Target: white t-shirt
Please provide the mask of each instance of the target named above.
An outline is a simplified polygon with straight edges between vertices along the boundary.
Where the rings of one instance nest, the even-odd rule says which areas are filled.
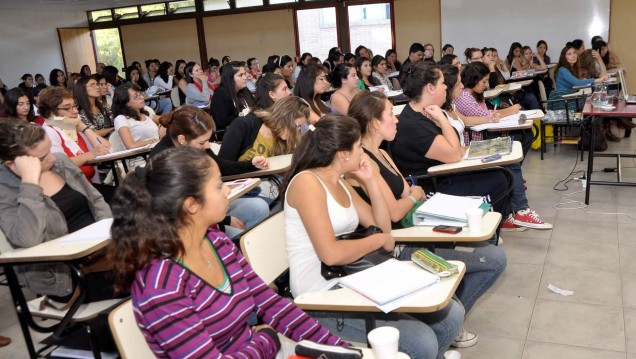
[[[291,293],[295,297],[304,293],[320,289],[326,285],[327,281],[321,274],[321,263],[297,210],[289,205],[285,199],[284,207],[286,238],[289,265]],[[326,194],[329,217],[336,236],[352,232],[358,227],[359,218],[346,186],[341,181],[340,185],[346,190],[349,200],[349,207],[342,207],[333,197],[323,183]],[[297,179],[297,174],[292,181]],[[321,183],[320,178],[316,177]]]
[[[153,122],[151,118],[142,114],[144,121],[138,121],[133,118],[129,118],[122,115],[117,116],[114,120],[114,126],[115,130],[119,132],[122,127],[128,127],[130,131],[132,137],[134,141],[158,140],[159,136],[158,126]]]

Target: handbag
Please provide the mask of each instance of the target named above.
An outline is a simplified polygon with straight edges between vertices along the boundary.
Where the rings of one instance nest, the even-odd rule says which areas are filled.
[[[327,280],[335,278],[343,277],[347,275],[356,273],[382,263],[389,259],[393,258],[392,253],[388,252],[381,248],[366,255],[354,262],[349,264],[336,266],[331,266],[321,263],[321,275]],[[337,240],[355,240],[365,238],[373,234],[382,233],[382,229],[376,226],[369,226],[369,227],[359,229],[353,232],[347,233],[336,237]]]

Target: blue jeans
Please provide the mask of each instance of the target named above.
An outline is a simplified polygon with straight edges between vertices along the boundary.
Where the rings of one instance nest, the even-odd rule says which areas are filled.
[[[454,338],[460,333],[464,320],[464,310],[462,306],[452,299],[446,308],[433,313],[407,315],[403,313],[390,314],[388,319],[376,319],[376,327],[389,326],[397,328],[400,332],[399,345],[399,351],[409,355],[411,359],[426,359],[443,358],[444,353],[449,347]],[[365,322],[363,318],[351,318],[331,312],[310,312],[309,314],[330,330],[334,334],[345,340],[365,343],[367,340]]]
[[[474,243],[461,243],[461,247],[469,247],[474,249],[473,253],[447,248],[436,248],[434,253],[447,260],[456,260],[464,262],[466,266],[466,272],[456,292],[457,296],[465,308],[465,312],[469,312],[476,301],[480,297],[494,284],[506,267],[507,263],[507,259],[505,253],[502,249],[487,242],[478,242]],[[420,247],[407,245],[400,253],[399,259],[404,260],[410,260],[411,254]]]
[[[524,187],[523,178],[521,167],[520,163],[515,163],[508,166],[508,168],[511,172],[513,176],[513,185],[510,197],[511,197],[511,209],[513,213],[517,211],[529,209],[528,201]]]
[[[227,215],[236,217],[245,223],[246,227],[246,230],[251,228],[258,223],[269,216],[269,206],[264,200],[258,197],[251,197],[243,196],[231,202]],[[241,233],[241,230],[226,225],[226,234],[231,238]]]
[[[162,114],[166,114],[172,111],[172,103],[171,99],[166,97],[162,97],[159,101],[159,112]]]

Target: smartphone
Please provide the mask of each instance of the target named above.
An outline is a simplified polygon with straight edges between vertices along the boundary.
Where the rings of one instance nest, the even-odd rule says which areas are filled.
[[[463,228],[461,227],[456,226],[438,225],[439,226],[435,226],[432,230],[435,232],[439,232],[452,234],[456,234],[462,231]]]

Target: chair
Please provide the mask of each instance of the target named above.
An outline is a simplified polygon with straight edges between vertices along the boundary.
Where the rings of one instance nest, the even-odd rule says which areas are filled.
[[[127,300],[110,312],[108,320],[110,329],[116,344],[117,348],[122,359],[154,359],[155,355],[147,344],[146,340],[136,322],[133,311],[132,300]]]
[[[49,263],[54,262],[66,264],[71,270],[72,275],[79,285],[83,285],[84,277],[76,264],[71,260],[23,260],[18,256],[11,256],[13,262],[3,261],[3,267],[25,341],[30,358],[37,358],[53,345],[48,345],[36,352],[29,328],[41,333],[53,333],[52,338],[57,341],[61,340],[68,334],[72,333],[72,328],[77,325],[83,327],[89,337],[94,357],[100,359],[101,355],[95,331],[91,327],[91,320],[121,303],[125,299],[114,299],[82,304],[84,297],[83,290],[74,303],[67,309],[63,311],[48,307],[41,308],[42,298],[36,298],[27,302],[13,266],[18,265],[36,263]],[[5,254],[14,250],[4,235],[0,230],[0,253]],[[34,317],[51,319],[56,322],[46,327],[35,322]],[[83,256],[90,254],[86,252]]]
[[[171,102],[172,100],[173,108],[175,109],[181,106],[182,105],[179,96],[179,92],[178,94],[179,88],[177,87],[173,87],[170,94]]]

